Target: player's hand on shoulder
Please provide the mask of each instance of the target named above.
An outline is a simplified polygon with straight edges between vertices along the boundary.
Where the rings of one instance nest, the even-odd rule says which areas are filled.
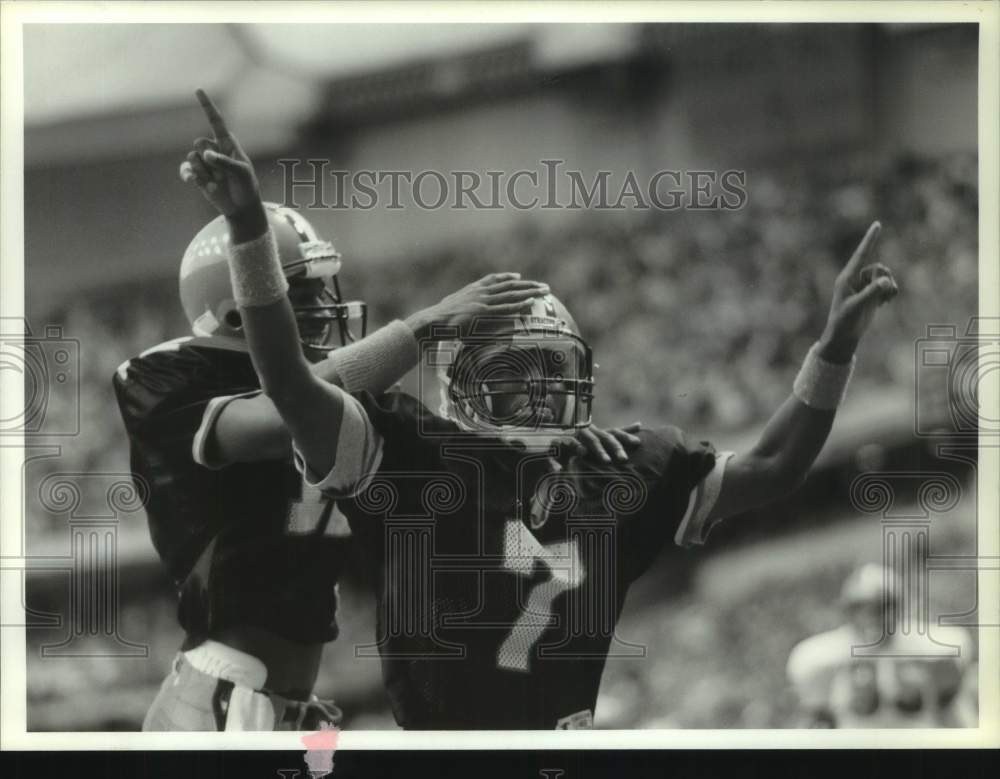
[[[199,137],[194,142],[193,147],[180,166],[180,175],[183,181],[195,184],[208,201],[224,216],[232,217],[260,205],[260,190],[252,163],[233,134],[229,130],[220,112],[204,91],[199,89],[196,94],[210,125],[213,137]]]
[[[448,337],[456,336],[470,330],[479,316],[503,316],[519,314],[529,308],[533,299],[546,295],[550,291],[548,285],[540,282],[522,279],[519,273],[506,272],[489,274],[446,296],[440,302],[410,316],[406,321],[418,339],[424,337],[442,337],[442,333],[459,330]]]
[[[880,222],[874,222],[836,280],[827,324],[820,341],[821,347],[820,356],[836,364],[849,362],[861,338],[871,322],[878,307],[894,298],[900,291],[891,270],[882,263],[867,264],[881,230]]]
[[[556,443],[567,448],[579,456],[591,458],[606,463],[617,462],[622,463],[628,461],[628,452],[640,445],[641,440],[636,434],[641,428],[641,423],[636,422],[624,427],[605,429],[591,425],[579,429],[573,434],[557,439]]]

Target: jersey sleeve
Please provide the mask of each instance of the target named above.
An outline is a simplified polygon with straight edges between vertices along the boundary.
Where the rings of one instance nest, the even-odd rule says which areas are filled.
[[[335,498],[352,497],[363,490],[373,475],[380,470],[390,472],[406,472],[420,468],[431,447],[445,435],[454,432],[454,424],[432,414],[411,395],[395,391],[377,395],[364,391],[347,395],[339,432],[337,461],[327,474],[318,474],[309,468],[301,454],[294,446],[296,464],[308,484]]]
[[[642,573],[666,545],[673,543],[685,546],[703,541],[706,533],[705,520],[717,496],[725,461],[708,442],[690,443],[682,431],[673,426],[659,429],[640,431],[641,445],[632,458],[636,475],[641,478],[646,494],[640,510],[636,514],[625,519],[624,533],[627,568],[632,579]]]
[[[377,472],[381,464],[383,455],[383,438],[368,416],[362,403],[356,398],[345,393],[343,411],[339,426],[335,461],[328,473],[320,474],[310,467],[305,457],[293,442],[293,451],[296,468],[301,472],[307,485],[318,489],[331,497],[344,498],[351,497],[361,491],[371,476]]]
[[[674,542],[679,546],[687,547],[704,544],[715,522],[709,520],[709,515],[714,507],[720,493],[727,463],[735,452],[723,452],[715,453],[713,449],[713,462],[706,475],[697,482],[690,493],[687,507],[674,536]],[[704,441],[702,446],[708,446]]]
[[[210,468],[222,467],[211,458],[211,430],[225,406],[235,398],[252,396],[260,390],[241,377],[225,375],[210,359],[196,350],[174,342],[156,348],[121,365],[113,378],[113,386],[126,429],[133,442],[155,450],[159,459],[192,461]]]

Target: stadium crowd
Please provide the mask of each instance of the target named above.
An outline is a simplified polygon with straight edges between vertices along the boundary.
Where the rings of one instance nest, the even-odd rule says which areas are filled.
[[[410,258],[404,263],[351,262],[344,286],[351,296],[368,300],[374,326],[410,312],[494,269],[510,269],[548,282],[574,313],[599,362],[595,419],[606,424],[660,418],[701,434],[737,431],[760,421],[787,393],[805,351],[822,329],[832,280],[871,218],[879,218],[885,226],[878,250],[881,261],[900,269],[903,294],[862,346],[852,395],[871,388],[913,391],[913,342],[924,334],[928,323],[963,323],[978,303],[977,202],[975,157],[960,155],[942,159],[900,158],[874,172],[821,168],[806,175],[789,173],[749,179],[747,206],[739,211],[627,211],[575,217],[571,225],[548,229],[527,219],[514,233]],[[107,290],[85,307],[75,302],[45,318],[81,343],[80,407],[84,433],[66,446],[57,466],[62,470],[115,471],[126,469],[124,435],[111,398],[109,379],[121,361],[151,345],[186,333],[171,277],[140,288]],[[45,429],[65,430],[76,410],[75,384],[50,390]]]
[[[977,202],[975,157],[963,155],[940,159],[898,159],[878,170],[821,167],[806,174],[787,172],[748,179],[749,200],[742,211],[617,212],[593,218],[584,213],[555,229],[527,220],[513,233],[410,258],[406,263],[351,262],[343,282],[348,295],[369,301],[371,329],[426,304],[493,269],[511,269],[548,282],[575,314],[599,364],[595,419],[605,424],[664,419],[699,434],[737,431],[759,422],[786,396],[803,355],[824,324],[832,279],[873,217],[884,224],[878,259],[900,269],[902,294],[863,344],[851,395],[871,389],[912,393],[914,343],[931,323],[964,323],[977,302]],[[635,641],[665,643],[669,650],[655,653],[674,669],[610,666],[604,684],[597,725],[605,727],[768,727],[793,723],[794,701],[785,687],[784,660],[795,640],[826,626],[824,603],[850,565],[845,558],[804,587],[777,580],[715,603],[683,593],[658,620],[626,625]],[[32,324],[37,333],[53,322],[80,344],[80,395],[74,398],[75,384],[49,389],[45,430],[68,429],[78,408],[82,435],[62,440],[62,455],[38,467],[80,472],[128,472],[127,445],[111,392],[110,378],[123,360],[154,344],[186,333],[173,276],[138,287],[108,290],[81,306],[78,300]],[[119,672],[113,659],[74,668],[70,681],[49,666],[49,680],[28,693],[34,700],[58,701],[66,689],[106,685]],[[170,628],[172,603],[123,603],[130,636],[138,629],[156,653],[174,644],[157,634]],[[29,503],[29,537],[66,538],[62,520]],[[137,547],[151,552],[141,511],[120,528]],[[325,667],[319,687],[343,688],[339,670]],[[730,651],[706,651],[706,646],[748,647],[738,660]],[[148,691],[136,692],[136,707],[147,704]]]

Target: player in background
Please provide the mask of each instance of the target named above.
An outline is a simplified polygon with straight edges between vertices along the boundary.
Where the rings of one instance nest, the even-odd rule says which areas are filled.
[[[961,627],[939,627],[932,633],[940,643],[938,656],[927,656],[927,640],[916,632],[916,615],[902,614],[901,582],[891,569],[871,563],[857,568],[844,582],[839,600],[845,619],[844,625],[806,639],[794,647],[787,662],[787,675],[799,699],[805,727],[852,728],[976,727],[967,713],[968,673],[973,663],[974,648],[969,633]],[[957,647],[955,655],[950,655],[944,643]]]
[[[402,393],[352,395],[317,379],[294,349],[295,324],[250,160],[237,147],[233,153],[207,151],[203,158],[234,206],[225,212],[234,236],[230,259],[235,295],[260,381],[292,436],[297,462],[308,482],[332,496],[355,496],[342,506],[370,561],[380,569],[378,650],[397,721],[407,728],[570,728],[591,726],[601,673],[608,653],[631,650],[613,633],[628,587],[670,540],[683,545],[703,543],[714,522],[788,494],[803,480],[826,439],[853,368],[853,352],[879,306],[898,292],[890,271],[881,264],[863,268],[880,228],[874,223],[837,279],[826,331],[810,351],[791,393],[748,452],[718,454],[709,444],[690,444],[677,428],[644,429],[629,463],[589,464],[550,447],[550,439],[588,423],[593,392],[592,356],[567,310],[551,295],[534,302],[529,313],[479,317],[460,337],[448,378],[446,416],[434,415]],[[213,104],[198,93],[217,133],[229,133]],[[430,526],[404,542],[417,517]]]
[[[181,263],[181,299],[194,334],[155,347],[120,366],[113,383],[130,441],[133,472],[151,488],[147,510],[153,542],[179,592],[179,619],[187,638],[144,722],[145,730],[312,729],[340,719],[336,706],[311,697],[324,643],[337,637],[335,584],[349,549],[349,528],[333,501],[304,486],[290,459],[290,440],[268,400],[259,396],[259,385],[242,333],[240,316],[233,301],[226,256],[230,233],[222,216],[205,226],[191,242]],[[395,322],[358,342],[352,328],[367,321],[364,303],[342,301],[336,277],[342,260],[329,242],[319,240],[310,224],[296,211],[267,204],[267,218],[277,238],[294,305],[301,352],[319,378],[353,389],[385,390],[417,363],[413,332],[436,324],[459,323],[474,310],[512,311],[547,288],[507,273],[488,276],[401,322]],[[581,439],[596,454],[622,456],[631,436],[623,432],[590,431]]]

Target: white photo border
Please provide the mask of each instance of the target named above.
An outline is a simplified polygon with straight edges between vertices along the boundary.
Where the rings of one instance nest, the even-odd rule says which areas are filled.
[[[1000,289],[997,221],[983,216],[999,213],[997,128],[1000,51],[997,3],[887,2],[624,2],[602,5],[580,2],[514,3],[381,2],[377,3],[223,2],[3,2],[1,10],[0,54],[2,65],[2,182],[0,192],[0,316],[24,317],[23,25],[31,23],[277,23],[300,22],[353,23],[657,22],[971,22],[979,24],[979,316],[998,317]],[[339,735],[338,750],[365,749],[586,749],[713,748],[717,749],[974,747],[997,746],[1000,741],[1000,664],[998,628],[980,629],[979,672],[980,727],[976,729],[849,730],[612,730],[533,732],[459,731],[455,732],[345,731]],[[177,733],[27,732],[25,614],[21,599],[24,565],[22,470],[23,442],[7,436],[0,445],[0,635],[0,748],[7,750],[304,750],[301,733]],[[998,523],[981,520],[1000,516],[996,474],[1000,474],[1000,448],[979,446],[978,549],[981,558],[1000,559]],[[12,419],[23,409],[23,384],[18,376],[0,375],[0,418]],[[997,570],[978,572],[980,614],[1000,614],[1000,589]],[[1000,419],[1000,398],[981,398],[983,419]]]

